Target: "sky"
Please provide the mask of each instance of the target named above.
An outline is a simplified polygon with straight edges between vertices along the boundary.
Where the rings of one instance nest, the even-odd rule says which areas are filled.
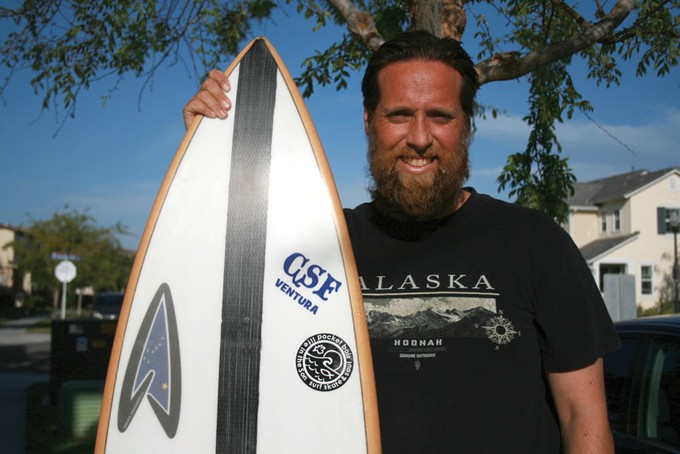
[[[41,98],[30,85],[31,73],[25,69],[12,78],[0,102],[0,223],[18,227],[30,225],[31,221],[46,219],[68,207],[89,213],[100,226],[124,225],[131,234],[120,237],[125,248],[136,249],[155,198],[170,163],[185,133],[181,112],[182,107],[198,89],[200,83],[181,65],[160,67],[151,87],[143,88],[143,81],[127,76],[110,99],[102,101],[116,80],[108,78],[96,83],[78,98],[76,117],[63,122],[52,110],[41,112]],[[577,180],[583,182],[640,169],[656,170],[680,165],[680,72],[676,69],[670,76],[635,78],[633,66],[625,67],[621,86],[606,89],[586,79],[584,70],[576,66],[572,74],[576,86],[595,108],[590,119],[580,113],[557,127],[557,134]],[[352,207],[368,200],[366,188],[368,184],[360,82],[361,74],[357,73],[350,80],[348,89],[337,93],[334,87],[319,88],[306,102],[331,165],[343,206]],[[471,173],[469,184],[482,192],[510,201],[506,193],[498,193],[496,180],[510,154],[524,150],[529,131],[522,118],[527,112],[528,85],[525,79],[483,85],[478,95],[478,102],[499,108],[504,113],[499,118],[476,119],[477,130],[470,149]],[[301,74],[301,62],[315,50],[321,50],[340,37],[343,30],[333,26],[316,33],[288,4],[269,21],[256,27],[251,37],[264,35],[273,43],[293,77]],[[471,39],[467,50],[474,57],[477,53]],[[472,36],[469,24],[466,36]],[[7,74],[0,69],[0,79]]]

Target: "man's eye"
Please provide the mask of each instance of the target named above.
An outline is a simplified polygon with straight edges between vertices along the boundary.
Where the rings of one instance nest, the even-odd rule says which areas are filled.
[[[393,112],[388,114],[387,117],[389,121],[398,123],[408,121],[408,120],[411,116],[408,112],[400,111],[396,111],[398,112]]]
[[[430,116],[432,120],[438,123],[443,123],[441,124],[447,123],[453,120],[453,116],[449,114],[445,113],[436,113]]]

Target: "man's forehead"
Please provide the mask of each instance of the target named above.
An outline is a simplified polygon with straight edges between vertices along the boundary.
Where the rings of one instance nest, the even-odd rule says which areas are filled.
[[[405,80],[408,78],[419,77],[417,78],[429,77],[433,74],[443,75],[444,79],[454,84],[462,82],[462,75],[453,67],[443,62],[436,60],[413,59],[394,62],[387,65],[380,70],[377,75],[378,84],[383,84],[387,81],[393,79],[401,79]]]
[[[454,66],[442,60],[435,59],[417,58],[412,58],[394,61],[387,64],[379,70],[378,75],[389,69],[409,67],[430,68],[439,67],[447,69],[457,73],[459,72]]]
[[[438,61],[409,60],[401,62],[395,62],[383,68],[378,75],[378,82],[381,101],[385,101],[385,95],[394,101],[398,99],[442,97],[459,97],[462,84],[462,76],[450,66]]]

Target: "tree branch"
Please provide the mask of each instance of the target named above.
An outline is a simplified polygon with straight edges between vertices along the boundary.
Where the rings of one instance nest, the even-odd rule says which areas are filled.
[[[660,3],[653,9],[647,11],[646,14],[639,14],[633,24],[626,28],[625,28],[610,36],[604,37],[600,42],[604,44],[615,44],[626,40],[639,33],[638,29],[653,15],[664,8],[669,1],[665,1]],[[665,33],[672,37],[677,37],[677,33],[674,33],[671,29]]]
[[[349,31],[355,36],[359,38],[367,47],[373,51],[377,50],[385,40],[380,34],[377,29],[373,16],[368,12],[358,10],[351,0],[328,0],[341,14],[347,22]]]
[[[552,4],[566,12],[566,14],[576,21],[583,29],[587,29],[591,26],[590,22],[585,19],[581,14],[574,10],[571,6],[567,4],[562,0],[551,0]]]
[[[496,81],[516,79],[529,73],[538,68],[580,51],[597,42],[617,28],[635,7],[634,0],[618,0],[612,10],[599,21],[591,26],[580,35],[573,37],[562,42],[547,46],[529,53],[522,58],[515,52],[497,54],[484,61],[477,64],[477,71],[480,77],[480,84]]]

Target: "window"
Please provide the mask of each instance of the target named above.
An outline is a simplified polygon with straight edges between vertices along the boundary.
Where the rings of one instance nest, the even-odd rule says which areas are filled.
[[[631,388],[632,384],[631,378],[633,374],[633,361],[642,339],[641,337],[631,337],[621,336],[622,348],[609,353],[604,357],[604,378],[610,424],[613,430],[625,433],[628,431],[628,420]]]
[[[620,210],[618,209],[616,210],[615,210],[613,215],[614,219],[614,231],[619,232],[620,232],[621,228],[621,223]]]
[[[641,277],[640,281],[641,293],[644,295],[652,295],[652,266],[644,265],[641,268]]]
[[[678,372],[680,365],[680,349],[677,342],[670,337],[659,337],[653,339],[642,383],[643,406],[640,415],[642,420],[640,426],[642,433],[642,437],[663,445],[676,448],[680,446],[680,376]]]
[[[601,227],[601,233],[606,233],[607,231],[607,214],[603,212],[600,213]]]
[[[670,223],[671,217],[674,212],[680,219],[680,208],[673,208],[657,207],[657,215],[658,233],[663,234],[673,232],[673,229]]]

